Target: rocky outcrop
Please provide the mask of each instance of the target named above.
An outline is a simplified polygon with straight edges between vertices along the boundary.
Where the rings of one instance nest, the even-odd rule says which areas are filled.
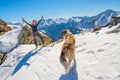
[[[103,27],[109,26],[110,29],[112,26],[118,25],[116,24],[120,23],[120,17],[112,17],[112,18],[111,22],[110,22],[104,26]]]
[[[3,35],[4,33],[9,31],[13,29],[12,28],[8,26],[6,22],[0,19],[0,35]],[[2,52],[0,52],[0,65],[4,62],[7,57],[6,53]]]
[[[114,33],[116,33],[120,32],[120,26],[118,26],[118,27],[112,30],[113,31],[108,31],[107,34]]]
[[[102,29],[102,27],[95,27],[93,30],[93,32],[98,31]]]
[[[8,26],[6,22],[0,19],[0,35],[4,34],[4,33],[9,31],[13,29],[12,28]]]
[[[112,21],[113,25],[118,25],[116,24],[120,23],[120,17],[112,17],[113,20]]]
[[[4,62],[7,57],[8,56],[4,53],[0,52],[0,65]]]
[[[19,36],[19,43],[22,44],[33,44],[34,43],[32,35],[32,30],[29,26],[25,25],[27,26],[24,26]],[[40,36],[41,34],[43,38],[45,42],[44,41],[45,45],[52,43],[51,42],[51,38],[48,36],[44,34],[39,32]],[[42,44],[42,43],[39,37],[37,37],[37,39],[38,45]]]

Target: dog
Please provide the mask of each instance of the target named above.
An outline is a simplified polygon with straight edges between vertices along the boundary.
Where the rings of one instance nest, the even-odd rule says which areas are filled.
[[[70,67],[71,63],[75,57],[75,41],[76,43],[74,35],[69,31],[71,30],[63,30],[61,33],[64,38],[64,42],[61,49],[60,62],[63,66],[65,70],[65,72],[66,74],[69,70],[71,66]]]

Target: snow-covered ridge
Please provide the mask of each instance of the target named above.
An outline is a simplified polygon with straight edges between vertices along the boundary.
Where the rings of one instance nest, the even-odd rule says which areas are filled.
[[[18,29],[14,29],[10,31],[5,33],[5,34],[0,36],[0,52],[8,53],[9,52],[15,47],[17,46],[18,42],[18,37],[20,33],[21,29],[20,26]]]
[[[95,25],[96,27],[99,26],[103,26],[110,22],[112,17],[115,16],[119,15],[120,13],[119,11],[115,11],[110,9],[108,10],[107,10],[103,12],[100,13],[100,14],[90,17],[86,16],[82,17],[72,17],[68,19],[59,18],[57,19],[48,19],[44,20],[40,25],[39,23],[39,30],[43,31],[48,35],[51,37],[52,37],[53,41],[55,41],[61,37],[60,32],[64,29],[69,29],[73,32],[72,33],[76,34],[80,33],[83,29],[90,29],[94,28]],[[94,25],[93,20],[97,22],[94,23],[96,24]]]
[[[10,22],[6,22],[10,25],[16,25],[21,26],[23,24],[20,22],[12,21],[8,21]]]

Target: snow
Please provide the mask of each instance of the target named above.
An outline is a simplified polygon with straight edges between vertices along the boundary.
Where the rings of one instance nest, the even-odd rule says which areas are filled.
[[[8,53],[10,51],[15,47],[17,46],[18,42],[18,37],[20,33],[21,29],[22,28],[17,28],[19,29],[14,29],[8,32],[3,35],[0,36],[0,52]]]
[[[56,18],[55,21],[57,24],[66,23],[67,23],[67,19],[60,18]]]
[[[64,68],[63,67],[60,63],[59,61],[59,57],[61,52],[61,47],[63,43],[63,42],[58,43],[51,47],[50,48],[51,44],[45,47],[38,46],[40,47],[36,50],[33,49],[35,49],[35,45],[19,45],[13,50],[6,55],[8,55],[7,59],[0,67],[0,80],[46,80],[120,80],[120,36],[120,32],[118,33],[105,34],[109,31],[114,29],[120,25],[119,23],[118,25],[113,27],[109,29],[108,27],[104,28],[101,29],[98,34],[92,33],[84,34],[79,34],[75,35],[76,40],[75,57],[75,58],[72,68],[69,73],[65,74]],[[16,37],[17,35],[17,33],[13,31],[8,33],[7,33],[1,37],[11,36],[11,35],[13,32]],[[9,39],[16,44],[17,43],[16,38],[14,39]],[[7,49],[8,51],[11,46],[8,47],[3,47],[5,48],[9,48]],[[8,40],[7,45],[11,45]],[[7,42],[7,41],[3,41],[6,42]]]
[[[111,20],[111,18],[113,14],[112,12],[108,18],[108,22],[112,21]]]
[[[120,13],[119,13],[117,17],[120,17]]]

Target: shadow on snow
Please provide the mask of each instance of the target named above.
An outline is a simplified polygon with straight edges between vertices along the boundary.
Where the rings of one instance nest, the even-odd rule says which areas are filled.
[[[24,65],[25,65],[29,66],[30,64],[26,62],[30,59],[30,58],[36,54],[38,53],[36,52],[39,52],[43,47],[40,48],[40,49],[36,51],[34,50],[30,51],[29,53],[25,55],[15,68],[13,72],[12,71],[12,75],[13,75],[20,70],[20,68]]]
[[[78,74],[76,68],[76,59],[74,59],[74,62],[69,72],[65,74],[62,74],[59,79],[60,80],[78,80]]]

